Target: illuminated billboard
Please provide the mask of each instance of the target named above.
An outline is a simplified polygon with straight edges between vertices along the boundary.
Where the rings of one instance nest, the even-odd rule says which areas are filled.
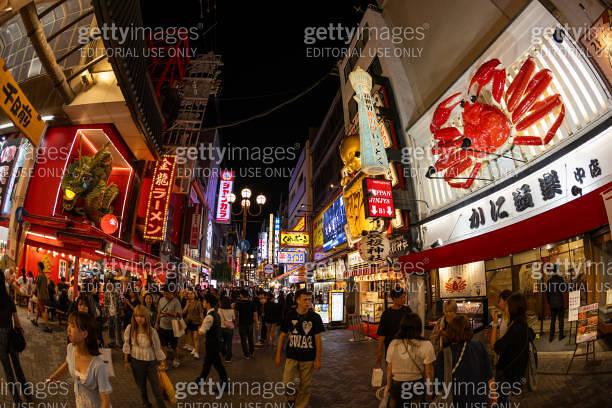
[[[219,188],[219,190],[216,217],[216,222],[221,223],[229,223],[231,218],[231,204],[229,201],[229,197],[232,192],[234,177],[233,171],[223,171],[221,174],[221,178]]]
[[[342,196],[337,198],[332,205],[323,213],[323,248],[325,252],[346,242],[346,235],[344,231],[344,226],[347,222],[345,210]]]

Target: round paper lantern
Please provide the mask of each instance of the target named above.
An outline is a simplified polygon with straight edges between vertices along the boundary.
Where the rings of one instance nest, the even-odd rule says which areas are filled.
[[[103,231],[107,234],[112,234],[117,231],[118,227],[118,221],[116,217],[112,214],[107,214],[102,217],[101,222],[101,227]]]

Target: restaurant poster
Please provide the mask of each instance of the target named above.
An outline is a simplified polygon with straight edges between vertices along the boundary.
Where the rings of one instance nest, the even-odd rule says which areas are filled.
[[[597,340],[597,334],[598,318],[599,308],[598,303],[592,304],[580,307],[578,313],[578,318],[577,331],[576,344]]]
[[[440,291],[440,298],[446,298],[469,297],[482,297],[486,296],[486,278],[484,260],[471,263],[439,269]]]

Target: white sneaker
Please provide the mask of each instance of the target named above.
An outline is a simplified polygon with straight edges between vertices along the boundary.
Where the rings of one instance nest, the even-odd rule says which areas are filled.
[[[179,360],[174,360],[172,364],[173,368],[177,368],[181,365],[180,364]]]
[[[196,350],[195,352],[191,353],[194,358],[194,359],[199,360],[200,356],[199,358],[199,354]]]

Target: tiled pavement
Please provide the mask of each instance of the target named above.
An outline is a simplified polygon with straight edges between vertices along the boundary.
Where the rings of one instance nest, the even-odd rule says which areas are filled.
[[[378,407],[378,402],[370,382],[371,369],[375,361],[376,342],[353,343],[351,333],[344,329],[324,332],[323,368],[314,375],[311,403],[312,408],[355,407]],[[571,353],[540,353],[539,371],[546,373],[538,376],[539,391],[525,395],[521,401],[521,407],[608,407],[612,398],[612,353],[599,353],[597,357],[603,361],[596,367],[587,367],[583,358],[574,362],[570,375],[564,375]],[[237,387],[234,395],[217,399],[213,396],[190,396],[183,399],[176,406],[184,408],[221,408],[265,408],[287,407],[280,396],[263,394],[263,390],[281,380],[282,369],[274,365],[274,351],[270,349],[257,349],[255,360],[243,360],[237,335],[234,339],[234,360],[226,366],[230,378],[243,384],[242,395]],[[64,360],[66,341],[65,327],[60,328],[55,325],[53,334],[46,334],[25,320],[25,312],[21,308],[20,313],[25,328],[28,345],[20,357],[27,379],[35,383],[44,381]],[[120,354],[117,349],[114,354],[116,376],[110,380],[114,390],[110,399],[114,408],[142,406],[137,388],[130,373],[122,367]],[[182,357],[181,368],[168,370],[168,374],[173,383],[191,381],[200,373],[202,360],[196,361],[186,353]],[[49,397],[38,401],[30,407],[74,407],[73,385],[68,385],[69,395]],[[8,407],[10,399],[5,395],[0,395],[0,408]],[[247,382],[252,395],[246,395]],[[4,379],[4,372],[0,371]]]

